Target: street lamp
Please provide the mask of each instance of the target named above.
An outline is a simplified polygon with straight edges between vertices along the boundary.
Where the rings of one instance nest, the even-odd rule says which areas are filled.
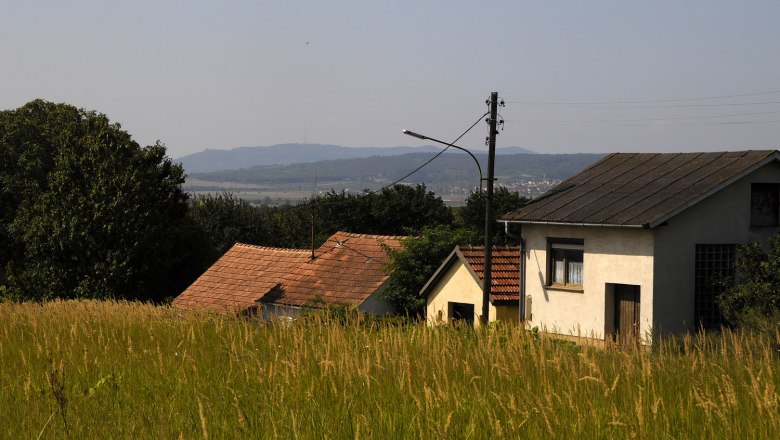
[[[480,179],[479,182],[480,194],[482,191],[482,183],[484,179],[479,161],[469,150],[450,143],[449,143],[433,138],[404,129],[402,132],[407,135],[423,140],[427,140],[431,141],[466,152],[474,161],[478,169]]]

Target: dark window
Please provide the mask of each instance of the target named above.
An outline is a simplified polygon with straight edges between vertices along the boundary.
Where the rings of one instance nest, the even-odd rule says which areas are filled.
[[[548,273],[547,282],[548,286],[562,286],[576,288],[581,288],[583,281],[583,276],[584,266],[583,262],[584,252],[584,241],[580,239],[548,239]]]
[[[469,326],[473,326],[474,322],[474,304],[458,303],[450,302],[451,312],[451,319],[453,323],[459,322],[463,322]]]
[[[718,327],[722,322],[722,316],[717,304],[716,299],[723,289],[723,282],[733,277],[736,253],[736,244],[697,244],[695,250],[695,293],[694,297],[695,305],[694,314],[697,325],[707,328]]]
[[[756,227],[771,227],[780,225],[780,184],[772,183],[751,183],[751,226]]]

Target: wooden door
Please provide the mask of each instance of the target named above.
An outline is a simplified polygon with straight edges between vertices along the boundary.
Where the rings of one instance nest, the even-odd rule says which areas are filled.
[[[616,284],[614,288],[615,303],[614,318],[614,326],[616,341],[622,344],[633,344],[639,342],[640,330],[640,286],[634,285],[630,285]]]

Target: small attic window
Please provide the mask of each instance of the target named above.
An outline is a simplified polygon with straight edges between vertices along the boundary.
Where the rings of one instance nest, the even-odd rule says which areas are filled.
[[[774,227],[780,225],[780,184],[774,183],[751,183],[751,227]]]

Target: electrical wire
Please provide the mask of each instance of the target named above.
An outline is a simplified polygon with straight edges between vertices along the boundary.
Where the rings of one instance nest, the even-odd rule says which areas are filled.
[[[780,101],[762,101],[758,102],[724,103],[690,104],[677,104],[655,105],[644,105],[640,106],[636,105],[580,104],[524,104],[527,105],[546,106],[564,108],[576,108],[599,109],[641,109],[664,108],[700,108],[723,107],[743,106],[766,105],[771,105],[780,104]]]
[[[517,119],[508,121],[513,122],[536,123],[544,124],[547,123],[560,123],[569,124],[573,123],[577,124],[600,123],[629,122],[657,122],[679,120],[706,119],[713,118],[741,117],[748,116],[753,116],[773,114],[778,114],[780,111],[770,111],[766,112],[759,112],[741,113],[714,115],[702,116],[687,116],[679,117],[657,118],[623,119],[610,119],[588,120],[521,120]]]
[[[741,94],[686,98],[656,99],[650,100],[635,100],[613,101],[504,101],[508,103],[532,105],[605,105],[628,104],[646,104],[672,102],[701,101],[706,100],[726,99],[731,98],[756,96],[765,95],[780,94],[780,90],[765,91]]]
[[[390,187],[394,186],[415,173],[427,165],[440,156],[450,148],[450,145],[448,145],[435,155],[419,166],[409,173],[400,178],[393,182],[383,187],[376,191],[377,192],[381,191]],[[465,131],[453,141],[449,144],[454,144],[464,136],[480,122],[481,122],[483,117],[489,114],[491,112],[487,112],[482,115]]]

